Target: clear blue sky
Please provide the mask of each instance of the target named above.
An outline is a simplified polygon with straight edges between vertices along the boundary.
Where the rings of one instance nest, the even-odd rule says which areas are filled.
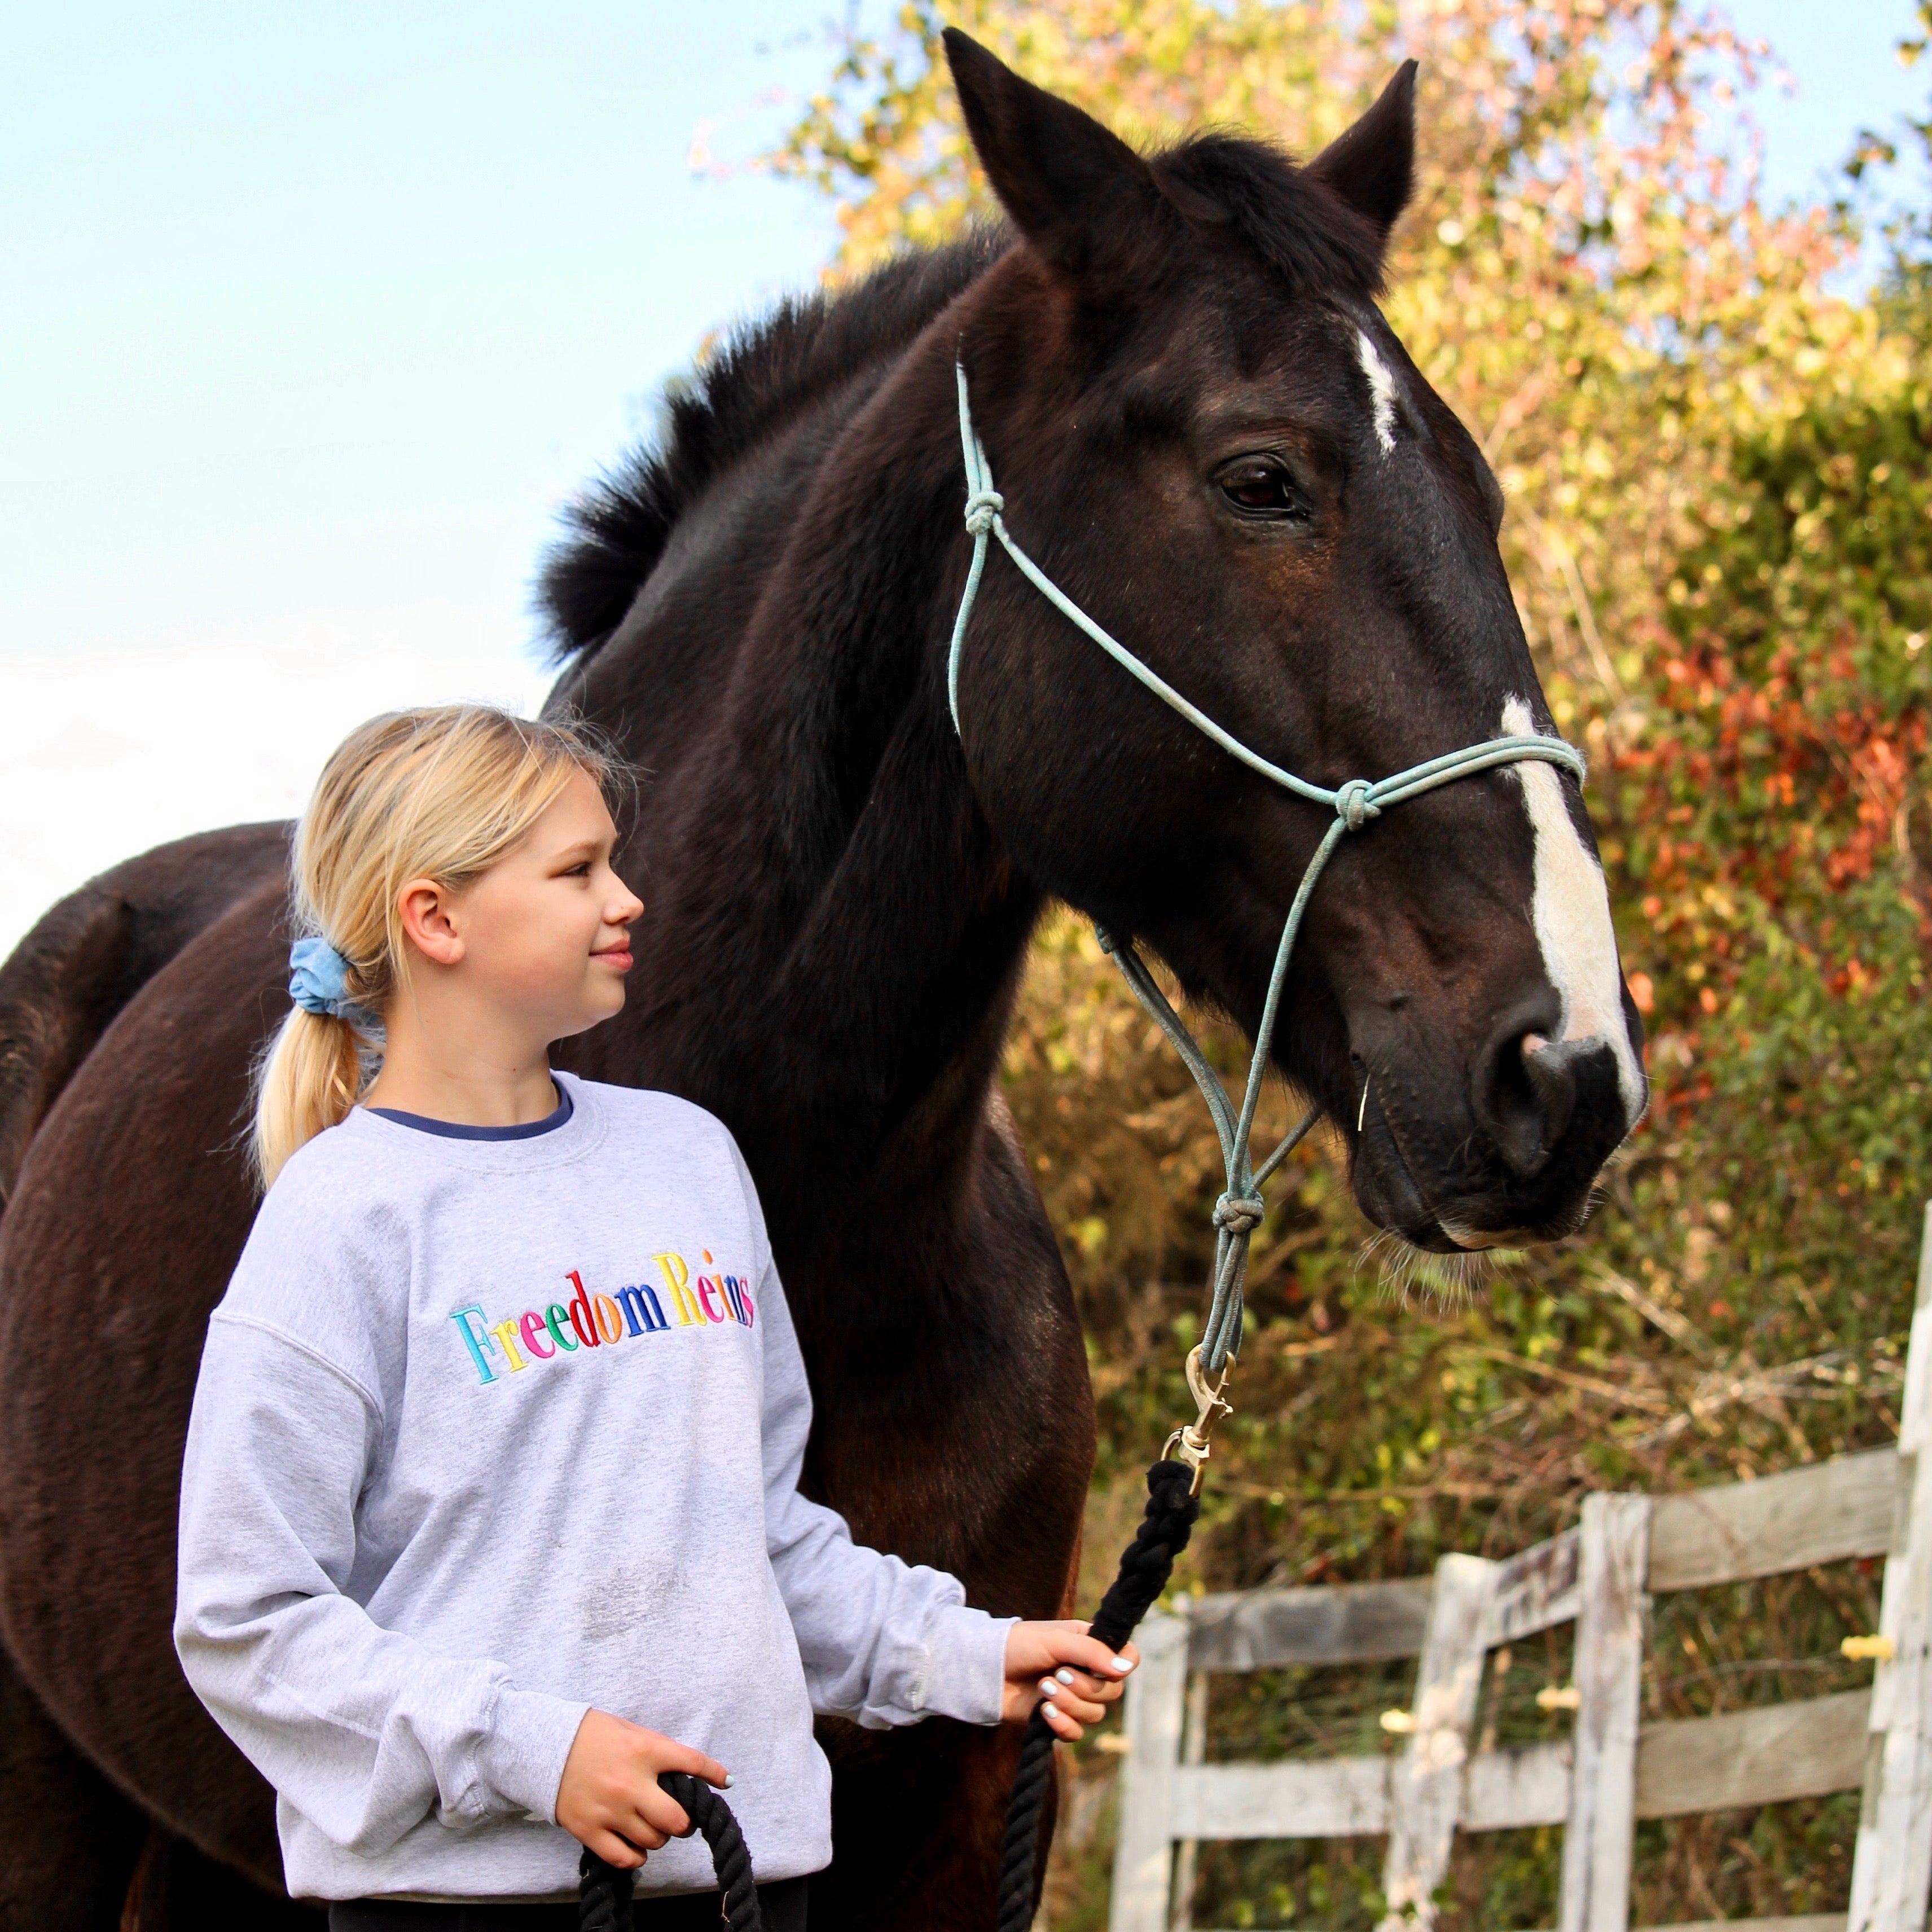
[[[712,0],[706,5],[484,0],[100,3],[13,11],[0,84],[0,950],[39,904],[116,854],[201,822],[293,806],[338,729],[376,708],[460,686],[524,698],[541,685],[530,660],[529,583],[560,501],[650,420],[651,395],[712,327],[809,283],[834,241],[830,218],[806,189],[747,172],[694,179],[687,158],[700,123],[726,160],[753,154],[830,65],[821,0]],[[1906,0],[1738,0],[1738,24],[1777,43],[1800,80],[1798,98],[1761,101],[1775,190],[1808,191],[1844,153],[1854,128],[1920,102],[1932,77],[1902,74],[1890,50],[1910,20]],[[135,829],[112,800],[132,789],[157,802]],[[92,826],[56,853],[50,830],[93,811]],[[248,704],[228,685],[246,656]]]
[[[557,499],[624,442],[646,395],[716,322],[809,280],[832,238],[827,218],[802,190],[764,178],[695,182],[686,164],[695,124],[716,117],[721,152],[748,154],[780,117],[759,95],[811,82],[828,64],[809,0],[712,0],[706,6],[514,5],[474,0],[294,5],[280,0],[155,5],[26,8],[10,16],[0,126],[0,616],[8,649],[38,652],[162,644],[265,626],[279,633],[306,612],[407,610],[433,598],[502,639],[524,634],[526,578]]]
[[[0,636],[7,650],[56,653],[286,630],[310,613],[420,612],[507,645],[525,634],[528,576],[557,500],[648,419],[650,394],[712,326],[807,282],[832,240],[830,221],[803,188],[760,177],[694,180],[686,160],[698,122],[718,121],[717,149],[742,158],[782,119],[771,94],[812,86],[830,59],[814,0],[716,0],[696,8],[409,0],[406,5],[124,3],[24,10],[11,17],[0,120]],[[1800,193],[1840,157],[1854,127],[1922,97],[1889,54],[1909,16],[1903,0],[1744,0],[1736,16],[1786,51],[1802,94],[1762,102],[1774,184]]]

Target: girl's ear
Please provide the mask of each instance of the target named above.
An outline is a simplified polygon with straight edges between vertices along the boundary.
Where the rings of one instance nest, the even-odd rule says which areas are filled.
[[[452,896],[445,886],[427,878],[408,881],[398,896],[398,914],[404,934],[411,945],[431,962],[452,967],[464,956],[465,944],[453,916]]]

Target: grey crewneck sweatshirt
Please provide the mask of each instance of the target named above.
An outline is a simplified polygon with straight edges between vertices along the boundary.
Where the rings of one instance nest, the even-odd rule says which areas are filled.
[[[721,1123],[675,1097],[560,1078],[572,1111],[552,1132],[488,1142],[431,1135],[359,1109],[295,1155],[266,1199],[206,1342],[183,1469],[176,1646],[189,1680],[224,1729],[274,1786],[288,1885],[296,1896],[542,1899],[574,1896],[578,1846],[554,1821],[562,1768],[586,1708],[604,1708],[709,1752],[734,1773],[731,1801],[762,1880],[808,1874],[830,1860],[830,1769],[811,1732],[814,1709],[885,1727],[938,1713],[983,1724],[998,1720],[1008,1623],[968,1608],[954,1578],[854,1544],[842,1519],[796,1491],[812,1410],[798,1346],[748,1172]],[[651,1854],[640,1892],[702,1891],[714,1882],[702,1839]]]

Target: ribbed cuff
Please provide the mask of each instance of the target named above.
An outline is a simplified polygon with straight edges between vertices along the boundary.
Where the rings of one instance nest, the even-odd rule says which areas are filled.
[[[926,1713],[944,1715],[974,1724],[990,1725],[1000,1722],[1005,1678],[1005,1652],[1009,1634],[1018,1618],[994,1618],[982,1610],[956,1605],[936,1611],[928,1640],[932,1660],[923,1699]]]
[[[484,1783],[503,1802],[503,1809],[521,1811],[544,1822],[555,1823],[556,1798],[565,1765],[590,1704],[505,1687],[498,1694],[488,1730],[478,1751],[478,1770]]]

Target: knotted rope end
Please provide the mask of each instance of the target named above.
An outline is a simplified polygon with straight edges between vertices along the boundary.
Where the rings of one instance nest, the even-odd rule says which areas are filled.
[[[1380,808],[1374,801],[1374,785],[1369,781],[1358,778],[1348,781],[1336,789],[1335,807],[1336,814],[1350,832],[1358,830],[1365,823],[1380,815]]]
[[[1003,495],[996,490],[984,488],[972,491],[967,498],[964,512],[964,526],[968,532],[976,538],[993,530],[999,521],[1005,505]]]
[[[1212,1216],[1214,1226],[1237,1236],[1249,1234],[1262,1225],[1266,1213],[1266,1203],[1258,1195],[1239,1196],[1225,1191],[1216,1200]]]

